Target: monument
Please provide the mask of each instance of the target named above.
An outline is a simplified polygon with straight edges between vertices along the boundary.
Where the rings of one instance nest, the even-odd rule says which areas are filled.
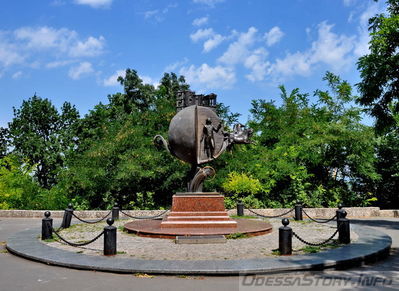
[[[174,194],[172,200],[172,207],[170,212],[160,223],[135,221],[125,225],[126,230],[142,234],[150,229],[154,236],[165,237],[176,235],[191,235],[224,234],[239,232],[250,232],[254,234],[261,234],[271,231],[271,224],[255,222],[240,222],[230,218],[224,206],[224,195],[216,192],[203,192],[203,184],[205,179],[215,175],[215,170],[209,166],[201,166],[216,159],[224,152],[234,144],[249,144],[253,130],[239,123],[233,126],[233,132],[226,132],[222,122],[216,113],[216,94],[198,95],[191,91],[183,91],[178,94],[176,107],[178,112],[171,120],[168,133],[168,140],[159,135],[154,137],[155,144],[162,146],[175,157],[191,165],[191,169],[187,176],[187,191]],[[246,224],[247,231],[238,225]]]

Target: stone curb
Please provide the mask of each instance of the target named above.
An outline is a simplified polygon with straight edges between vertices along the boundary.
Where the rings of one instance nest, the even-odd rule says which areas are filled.
[[[156,260],[131,259],[125,258],[83,255],[51,247],[41,242],[38,238],[39,230],[26,230],[15,234],[8,239],[6,248],[13,254],[29,259],[47,264],[85,270],[91,270],[121,273],[173,274],[196,275],[237,275],[252,274],[279,273],[292,271],[317,270],[334,267],[338,269],[346,268],[364,263],[371,263],[386,257],[389,253],[392,241],[390,236],[369,227],[353,225],[352,226],[359,236],[358,241],[342,247],[313,254],[252,259],[232,260]]]
[[[344,208],[348,213],[348,218],[357,218],[380,217],[399,217],[399,210],[382,210],[378,207],[352,207],[348,208]],[[42,218],[45,210],[0,210],[0,217],[11,217],[15,218],[17,217]],[[304,208],[309,215],[315,218],[332,218],[335,214],[336,208]],[[110,210],[93,210],[91,211],[73,211],[77,216],[83,218],[103,218]],[[158,215],[165,210],[126,210],[125,212],[133,216],[151,216]],[[286,208],[278,208],[276,209],[256,209],[255,211],[261,215],[274,216],[290,210]],[[64,210],[51,211],[51,216],[54,218],[62,218],[64,214]],[[237,210],[232,209],[228,211],[229,215],[235,215]],[[254,215],[247,210],[243,211],[245,215]],[[293,217],[293,211],[285,216],[286,217]],[[123,219],[124,216],[121,212],[120,215]]]

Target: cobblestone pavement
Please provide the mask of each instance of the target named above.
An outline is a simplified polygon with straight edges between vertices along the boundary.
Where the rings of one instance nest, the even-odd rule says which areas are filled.
[[[128,257],[151,260],[214,260],[245,259],[266,257],[273,256],[273,252],[278,248],[278,229],[281,225],[281,219],[269,219],[268,222],[272,224],[273,230],[271,234],[252,237],[233,239],[227,239],[226,243],[210,244],[176,244],[174,240],[142,237],[126,233],[122,231],[123,225],[130,220],[119,220],[115,224],[118,229],[117,240],[118,256],[123,257]],[[309,242],[321,242],[331,236],[336,231],[336,222],[328,223],[319,223],[308,221],[296,221],[292,220],[290,225],[296,233]],[[74,242],[88,241],[101,232],[105,224],[105,222],[95,224],[77,224],[68,229],[62,230],[59,234],[69,241]],[[81,253],[89,255],[102,255],[103,245],[103,240],[100,239],[95,242],[87,246],[78,248],[69,246],[64,243],[56,242],[48,243],[50,246],[60,248],[68,251]],[[304,254],[303,249],[306,245],[294,237],[293,240],[293,254]],[[351,237],[352,241],[357,240],[357,235],[352,230]],[[337,239],[338,235],[333,238]]]

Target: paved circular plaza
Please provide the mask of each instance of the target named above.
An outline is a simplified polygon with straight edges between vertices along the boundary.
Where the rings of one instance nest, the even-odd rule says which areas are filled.
[[[40,229],[31,229],[16,233],[7,240],[7,247],[10,252],[26,258],[50,264],[82,269],[127,273],[185,274],[231,275],[279,272],[328,268],[373,261],[383,258],[388,254],[391,244],[391,237],[377,230],[363,226],[359,227],[354,225],[351,232],[352,243],[335,248],[320,250],[316,253],[306,253],[304,244],[293,238],[294,256],[276,256],[274,252],[278,247],[278,228],[281,224],[279,219],[272,219],[268,221],[273,225],[274,231],[270,234],[255,237],[231,239],[222,244],[179,245],[168,239],[144,238],[121,232],[121,226],[118,233],[118,254],[113,257],[102,257],[102,239],[85,248],[76,248],[55,242],[45,243],[39,240]],[[308,241],[313,242],[319,242],[329,237],[335,230],[335,223],[319,224],[305,222],[290,222],[293,230]],[[93,237],[100,232],[105,223],[94,225],[77,225],[60,233],[69,240],[77,242],[86,240]],[[119,227],[127,221],[117,221]]]

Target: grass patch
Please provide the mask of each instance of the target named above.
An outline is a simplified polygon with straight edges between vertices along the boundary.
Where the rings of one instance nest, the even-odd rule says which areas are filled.
[[[187,279],[189,277],[186,275],[177,275],[177,278]]]
[[[231,233],[233,234],[229,234],[225,236],[227,240],[228,239],[239,239],[246,238],[250,237],[246,234],[240,233]]]
[[[272,255],[279,256],[282,254],[280,253],[279,249],[275,249],[273,250],[272,251]]]
[[[4,254],[8,253],[8,250],[6,249],[1,249],[0,252],[0,254]]]
[[[304,253],[308,254],[311,253],[316,253],[320,251],[321,251],[322,248],[319,246],[306,246],[301,249]]]
[[[126,254],[126,252],[124,251],[117,251],[117,254]]]
[[[292,219],[291,221],[290,219],[290,222],[300,224],[309,224],[313,222],[310,220],[296,220]]]
[[[324,250],[337,248],[341,246],[338,242],[337,240],[333,240],[333,241],[327,244],[320,246],[310,246],[308,245],[299,250],[300,251],[304,252],[306,254],[313,253],[317,253]]]
[[[117,229],[121,232],[128,233],[128,230],[122,225],[120,226],[118,226]]]
[[[143,273],[135,273],[134,276],[140,278],[154,278],[155,276]]]
[[[62,229],[62,232],[66,233],[75,232],[87,232],[96,231],[104,228],[104,224],[100,222],[101,223],[95,224],[83,224],[85,223],[78,224],[74,224],[67,228]]]
[[[50,238],[50,239],[43,240],[44,242],[49,243],[54,242],[58,242],[58,239],[54,238]]]

